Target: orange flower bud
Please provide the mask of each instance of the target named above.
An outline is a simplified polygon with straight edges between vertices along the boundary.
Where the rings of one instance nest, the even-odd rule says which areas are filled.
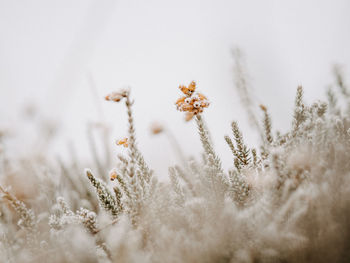
[[[128,138],[125,138],[117,141],[117,145],[123,145],[126,149],[128,146]]]

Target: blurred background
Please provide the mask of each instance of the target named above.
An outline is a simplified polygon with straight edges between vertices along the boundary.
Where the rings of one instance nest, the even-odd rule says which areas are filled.
[[[88,140],[88,131],[92,129],[97,138],[101,124],[110,129],[111,136],[108,141],[115,152],[122,152],[126,149],[115,147],[115,140],[125,137],[127,133],[126,109],[123,104],[106,102],[103,98],[107,93],[130,86],[135,100],[134,109],[138,145],[146,159],[159,175],[164,176],[167,172],[167,167],[180,162],[165,135],[151,136],[150,125],[155,121],[167,127],[175,136],[186,155],[199,157],[200,143],[194,122],[185,122],[183,113],[177,112],[174,103],[181,93],[178,89],[179,84],[187,84],[192,80],[196,80],[200,91],[210,99],[212,105],[205,110],[204,117],[210,129],[215,146],[226,168],[232,166],[232,158],[223,136],[230,133],[230,122],[237,119],[249,146],[258,142],[258,136],[248,120],[235,87],[232,50],[238,46],[243,52],[248,78],[248,84],[254,103],[267,105],[272,117],[274,129],[285,130],[290,126],[295,90],[298,85],[304,85],[306,101],[311,102],[316,99],[324,99],[327,86],[333,83],[332,66],[336,63],[342,65],[346,77],[350,72],[350,2],[346,0],[287,0],[283,1],[233,0],[179,0],[175,1],[153,0],[148,1],[134,0],[57,0],[0,0],[0,129],[10,134],[6,146],[11,154],[26,154],[38,151],[69,160],[69,149],[74,148],[78,158],[87,162],[92,158]],[[45,133],[49,136],[53,131],[56,137],[53,141],[46,140]]]

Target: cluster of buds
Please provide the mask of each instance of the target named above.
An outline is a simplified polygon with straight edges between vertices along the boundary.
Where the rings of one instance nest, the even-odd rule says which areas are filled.
[[[129,91],[124,89],[122,90],[121,90],[117,92],[113,92],[105,96],[105,100],[110,101],[118,102],[122,99],[128,96],[129,95]]]
[[[206,97],[202,94],[197,92],[195,92],[196,88],[196,84],[193,80],[187,87],[183,85],[180,85],[179,88],[183,93],[186,96],[183,96],[177,100],[175,104],[176,104],[178,110],[186,112],[186,119],[187,121],[191,120],[193,116],[203,112],[203,109],[209,106],[209,102]]]

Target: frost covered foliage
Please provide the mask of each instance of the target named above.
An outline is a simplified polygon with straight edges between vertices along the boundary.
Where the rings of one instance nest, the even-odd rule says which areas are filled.
[[[328,93],[328,102],[316,102],[310,105],[303,100],[303,88],[297,87],[293,119],[290,130],[285,133],[273,132],[271,119],[266,106],[261,105],[261,121],[257,123],[261,132],[261,146],[253,148],[247,145],[236,121],[227,128],[225,139],[232,154],[232,168],[227,171],[222,168],[220,157],[211,143],[209,132],[203,120],[205,116],[203,109],[209,105],[204,95],[195,95],[184,86],[180,87],[185,95],[176,104],[183,111],[190,112],[196,124],[203,149],[197,160],[191,159],[180,165],[169,168],[169,183],[158,182],[157,177],[149,167],[137,145],[133,120],[132,101],[128,89],[105,96],[107,100],[125,104],[128,117],[128,136],[117,143],[127,148],[126,155],[118,155],[118,161],[114,168],[96,156],[97,164],[83,173],[78,164],[52,163],[42,158],[33,158],[25,161],[7,159],[5,150],[1,154],[0,245],[0,262],[247,262],[350,262],[350,110],[339,105],[350,106],[350,94],[340,74],[336,70],[337,84],[340,96],[331,88]],[[164,132],[163,127],[154,127],[154,133]],[[20,176],[27,184],[18,184]],[[344,99],[345,103],[338,103],[337,99]],[[190,85],[194,92],[195,82]]]

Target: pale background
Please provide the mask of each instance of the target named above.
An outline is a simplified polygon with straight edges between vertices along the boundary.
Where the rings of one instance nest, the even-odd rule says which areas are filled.
[[[344,65],[344,71],[348,76],[350,72],[350,0],[289,0],[285,1],[237,0],[194,1],[182,0],[173,1],[111,0],[61,0],[57,1],[39,0],[0,0],[0,128],[9,130],[12,135],[7,145],[12,153],[20,154],[41,149],[36,147],[37,140],[32,121],[23,119],[23,108],[35,103],[44,118],[58,123],[59,131],[55,143],[48,145],[51,154],[67,159],[67,142],[73,142],[82,161],[91,158],[86,138],[87,122],[103,121],[113,126],[113,140],[126,136],[126,114],[123,105],[104,102],[103,98],[106,93],[130,85],[136,102],[134,108],[138,143],[147,160],[160,174],[164,175],[168,166],[178,162],[165,136],[151,137],[149,131],[150,122],[157,121],[164,123],[172,130],[188,155],[199,156],[200,144],[194,123],[184,123],[183,114],[175,110],[174,102],[180,95],[178,84],[187,84],[192,80],[196,80],[202,93],[206,94],[212,103],[204,115],[212,134],[216,148],[226,168],[232,165],[230,152],[222,136],[230,133],[230,122],[237,119],[250,145],[257,141],[256,133],[251,128],[234,88],[231,49],[237,45],[245,52],[250,78],[250,85],[257,103],[268,104],[275,128],[284,130],[290,125],[295,89],[300,84],[304,85],[306,100],[323,99],[325,88],[332,83],[331,67],[335,62]],[[122,149],[112,146],[117,152]]]

